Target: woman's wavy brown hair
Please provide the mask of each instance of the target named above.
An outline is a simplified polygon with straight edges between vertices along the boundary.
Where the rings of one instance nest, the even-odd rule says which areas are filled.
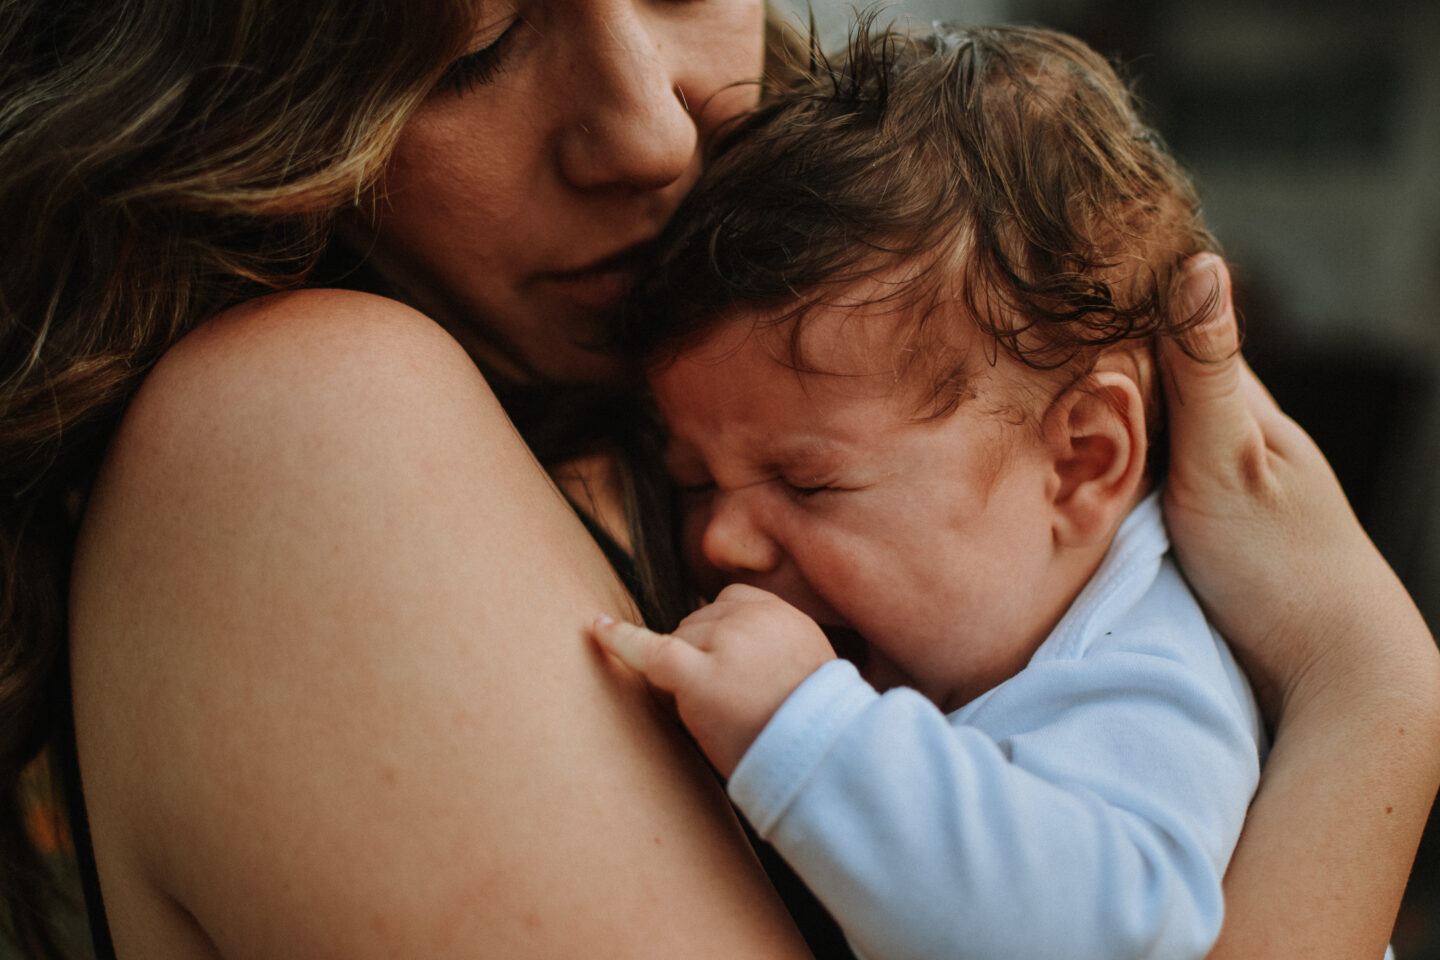
[[[921,408],[926,416],[943,416],[964,398],[964,359],[949,349],[954,322],[974,323],[1015,359],[1073,381],[1102,350],[1121,343],[1176,337],[1209,314],[1213,303],[1192,314],[1176,309],[1176,282],[1183,259],[1218,247],[1203,223],[1191,181],[1138,116],[1131,93],[1104,58],[1073,37],[1034,27],[945,27],[914,33],[879,27],[873,14],[861,17],[843,54],[828,59],[811,44],[807,62],[793,69],[788,83],[716,142],[705,173],[660,240],[660,266],[637,294],[621,335],[631,350],[660,365],[731,316],[789,325],[792,363],[803,366],[800,333],[809,309],[820,302],[855,307],[859,281],[880,280],[886,292],[877,295],[910,317],[898,363],[923,369]]]
[[[205,318],[251,295],[301,283],[327,240],[335,211],[359,200],[380,172],[403,124],[472,35],[473,9],[460,0],[0,0],[0,219],[8,240],[0,257],[0,929],[29,958],[61,955],[48,917],[47,871],[22,823],[19,778],[66,717],[66,582],[75,525],[104,445],[140,379],[171,344]]]

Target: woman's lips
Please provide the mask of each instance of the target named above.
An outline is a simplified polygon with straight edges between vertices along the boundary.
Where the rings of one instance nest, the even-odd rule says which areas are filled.
[[[653,254],[653,243],[648,240],[627,247],[578,269],[552,272],[541,276],[540,282],[567,300],[582,306],[599,309],[616,307],[637,282],[640,270]]]
[[[634,269],[611,268],[589,270],[565,274],[553,274],[542,278],[542,284],[564,299],[582,307],[599,310],[616,307],[634,285],[637,275]]]

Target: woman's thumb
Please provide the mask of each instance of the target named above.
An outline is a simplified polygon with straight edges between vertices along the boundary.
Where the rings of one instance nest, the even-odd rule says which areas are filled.
[[[1232,300],[1230,278],[1223,260],[1214,254],[1200,254],[1185,263],[1175,308],[1182,318],[1204,317],[1179,338],[1162,339],[1159,351],[1168,415],[1172,463],[1179,465],[1193,460],[1210,461],[1241,447],[1253,435],[1253,421],[1248,410],[1241,385],[1238,327]]]

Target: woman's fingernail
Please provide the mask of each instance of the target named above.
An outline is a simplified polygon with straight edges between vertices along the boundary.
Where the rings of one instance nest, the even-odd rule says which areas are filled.
[[[599,614],[593,622],[596,627],[607,627],[615,623],[614,619],[608,615],[604,614]]]
[[[1218,283],[1218,273],[1216,266],[1218,259],[1214,254],[1201,254],[1191,259],[1186,265],[1185,276],[1182,282],[1182,298],[1183,308],[1187,314],[1193,317],[1206,307],[1208,302],[1215,296]]]

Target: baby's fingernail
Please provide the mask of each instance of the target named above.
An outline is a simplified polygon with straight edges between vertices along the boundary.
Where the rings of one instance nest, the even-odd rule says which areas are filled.
[[[600,614],[592,621],[597,628],[603,628],[614,624],[615,620],[607,614]]]

